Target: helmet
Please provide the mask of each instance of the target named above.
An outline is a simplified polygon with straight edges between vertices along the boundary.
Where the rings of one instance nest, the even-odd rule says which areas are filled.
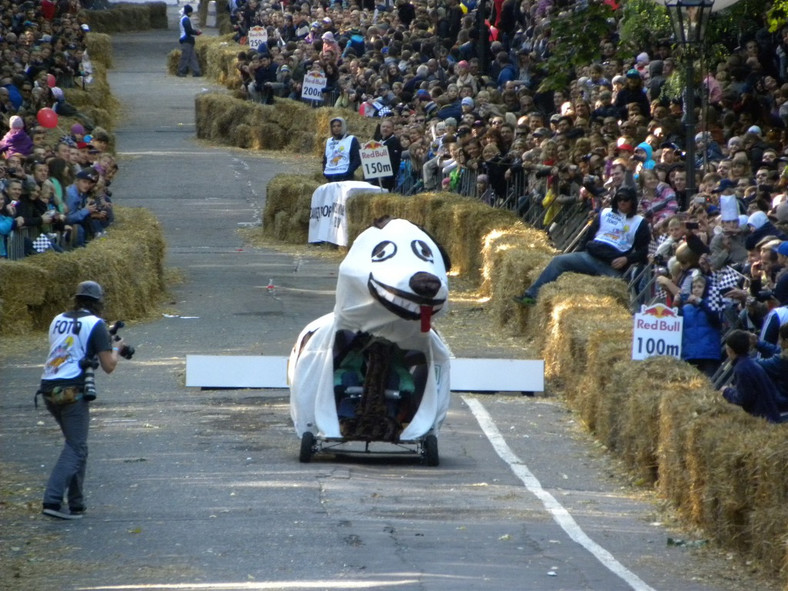
[[[86,281],[79,284],[75,296],[89,298],[97,301],[101,301],[103,297],[103,289],[97,282],[91,281]]]

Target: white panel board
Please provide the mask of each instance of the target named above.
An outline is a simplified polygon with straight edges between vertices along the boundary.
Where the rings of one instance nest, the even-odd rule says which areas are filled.
[[[544,391],[544,360],[482,359],[458,358],[451,360],[451,391],[521,391],[540,392]]]
[[[186,362],[186,387],[224,388],[287,388],[287,366],[288,356],[231,356],[187,355]]]
[[[231,356],[187,355],[186,364],[186,386],[209,388],[286,388],[287,357],[267,356]],[[519,391],[544,392],[544,362],[539,360],[481,359],[457,358],[451,360],[451,390],[456,391]]]

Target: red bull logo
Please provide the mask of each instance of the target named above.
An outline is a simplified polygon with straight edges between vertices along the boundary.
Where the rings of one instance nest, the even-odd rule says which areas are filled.
[[[679,316],[676,310],[668,307],[661,303],[660,303],[650,307],[643,306],[640,313],[644,315],[653,316],[657,318],[675,318]]]

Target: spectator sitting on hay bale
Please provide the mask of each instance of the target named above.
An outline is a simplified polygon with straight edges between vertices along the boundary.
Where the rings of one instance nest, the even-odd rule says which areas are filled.
[[[733,364],[734,372],[734,385],[723,389],[722,393],[726,400],[741,407],[750,414],[764,418],[771,423],[780,423],[781,419],[777,406],[779,395],[775,386],[769,378],[765,370],[749,356],[751,340],[750,334],[742,330],[734,330],[728,336],[725,341],[726,352]]]

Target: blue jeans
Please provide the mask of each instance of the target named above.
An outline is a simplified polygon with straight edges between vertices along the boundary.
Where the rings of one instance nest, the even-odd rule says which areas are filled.
[[[72,510],[85,508],[83,489],[88,453],[87,443],[89,422],[89,403],[81,399],[71,404],[57,405],[47,401],[46,405],[48,410],[58,423],[65,438],[65,443],[62,451],[50,475],[46,488],[43,501],[44,505],[55,505],[59,508],[67,494],[68,504]]]
[[[572,272],[595,276],[621,277],[621,273],[615,269],[608,263],[594,257],[585,251],[563,254],[554,257],[535,282],[525,291],[525,295],[536,298],[542,285],[555,281],[565,272]]]

